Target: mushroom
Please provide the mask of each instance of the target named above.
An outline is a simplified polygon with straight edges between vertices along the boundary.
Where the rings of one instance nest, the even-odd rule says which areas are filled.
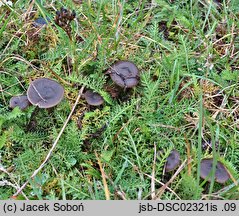
[[[219,160],[216,165],[215,177],[215,181],[222,184],[226,182],[230,177],[225,167]],[[212,170],[213,164],[213,160],[212,158],[210,159],[203,159],[201,162],[200,175],[202,179],[206,179]],[[210,182],[210,179],[207,180]]]
[[[172,150],[166,160],[165,169],[166,172],[169,172],[174,170],[180,163],[180,155],[178,151],[176,150]]]
[[[103,104],[104,100],[103,100],[102,96],[97,93],[90,90],[88,90],[84,93],[84,97],[89,105],[96,106],[101,106],[99,105]]]
[[[121,87],[126,88],[131,88],[137,85],[139,81],[139,71],[136,65],[133,63],[129,61],[119,61],[114,64],[111,67],[106,73],[106,74],[110,74],[110,76],[113,81],[114,82]]]
[[[30,103],[39,107],[40,108],[48,108],[52,107],[56,105],[63,99],[64,93],[64,89],[60,84],[53,80],[46,78],[40,78],[31,82],[31,83],[27,91],[27,96]]]
[[[50,18],[46,17],[48,18],[45,19],[41,17],[39,19],[38,17],[35,21],[34,19],[33,26],[37,27],[41,27],[48,24],[49,21],[50,23]]]
[[[10,100],[10,107],[13,108],[17,107],[18,106],[21,110],[25,110],[29,105],[30,107],[30,103],[26,95],[22,95],[20,96],[13,96]]]

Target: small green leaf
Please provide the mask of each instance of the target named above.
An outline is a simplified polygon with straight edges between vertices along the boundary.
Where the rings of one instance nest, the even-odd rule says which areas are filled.
[[[102,154],[102,159],[107,162],[109,162],[111,159],[113,155],[114,151],[115,150],[110,150],[112,151],[104,151]]]
[[[104,91],[99,91],[100,94],[107,103],[111,105],[113,104],[112,98],[109,96],[109,94]]]
[[[21,111],[19,107],[15,107],[12,111],[13,112],[9,113],[9,115],[7,117],[8,120],[16,119],[17,118],[25,114],[24,113],[24,112]]]
[[[74,166],[76,164],[77,160],[74,158],[70,158],[66,161],[69,161],[67,162],[71,164],[70,165]]]

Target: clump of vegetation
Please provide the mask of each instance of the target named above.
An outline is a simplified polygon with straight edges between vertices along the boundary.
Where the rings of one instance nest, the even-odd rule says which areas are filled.
[[[9,4],[1,4],[0,49],[0,199],[96,199],[238,199],[239,144],[238,121],[238,76],[239,26],[237,1],[193,1],[189,5],[188,1],[113,1],[69,1],[65,2],[31,1],[20,0]],[[36,85],[30,84],[42,79],[57,82],[62,87],[50,85],[53,92],[60,89],[59,101],[46,106],[49,94],[44,85],[42,94]],[[223,169],[230,179],[217,182],[218,176],[215,161],[209,164],[213,171],[208,169],[204,181],[201,177],[201,162],[203,158],[211,158],[223,164]],[[42,104],[43,109],[29,105],[25,95],[30,96],[29,85],[36,98],[29,101],[38,106]],[[173,159],[178,159],[174,168],[167,168],[173,149],[178,151]],[[156,153],[163,149],[159,157]]]

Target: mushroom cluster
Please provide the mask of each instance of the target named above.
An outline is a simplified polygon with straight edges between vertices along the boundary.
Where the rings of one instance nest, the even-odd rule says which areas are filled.
[[[22,110],[26,109],[31,104],[39,107],[40,108],[50,108],[56,106],[63,99],[64,93],[64,89],[60,84],[53,80],[46,78],[40,78],[31,82],[30,85],[27,90],[27,95],[17,96],[12,97],[10,100],[10,106],[11,108],[15,108],[17,106]]]

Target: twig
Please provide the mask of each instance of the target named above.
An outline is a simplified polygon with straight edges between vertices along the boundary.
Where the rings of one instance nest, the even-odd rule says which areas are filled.
[[[106,200],[110,200],[110,194],[107,183],[106,178],[106,176],[102,167],[102,165],[97,153],[95,152],[96,157],[98,162],[98,166],[99,165],[102,177],[104,188]]]
[[[0,83],[0,91],[2,94],[2,98],[4,103],[7,104],[6,100],[4,96],[2,85]]]
[[[156,127],[160,127],[164,128],[173,129],[179,131],[180,131],[180,128],[169,125],[159,124],[152,124],[152,126]]]
[[[116,194],[122,198],[122,200],[127,200],[126,196],[125,195],[122,191],[116,191]]]
[[[125,193],[120,186],[116,186],[113,180],[104,172],[103,174],[104,174],[105,179],[107,179],[111,184],[113,188],[114,186],[115,194],[117,195],[123,200],[127,200]]]
[[[10,186],[16,189],[18,189],[17,186],[10,182],[6,180],[2,180],[4,181],[0,181],[0,187],[8,185],[6,186]]]
[[[13,185],[11,182],[4,180],[0,182],[0,186],[4,186],[7,185],[11,186],[17,190],[20,188],[20,187],[13,177],[12,177],[11,173],[8,172],[4,167],[0,165],[0,171],[1,171],[7,174],[14,183]],[[30,200],[28,198],[24,193],[25,192],[21,192],[23,196],[26,200]]]
[[[216,195],[212,194],[203,194],[201,198],[201,200],[212,200],[213,197],[215,200],[223,200],[226,199],[221,196],[216,194],[214,194]]]
[[[235,185],[235,183],[229,184],[231,185],[226,186],[218,191],[212,194],[213,195],[221,195],[227,192],[231,189],[236,186],[237,188],[238,186],[239,180],[237,180]]]
[[[45,159],[39,167],[39,168],[34,171],[30,178],[34,178],[38,173],[45,165],[51,156],[58,142],[66,127],[76,107],[78,103],[80,98],[81,98],[84,88],[84,85],[80,90],[77,98],[73,107],[64,124],[55,141],[52,146],[52,147],[48,153]],[[17,196],[27,185],[29,182],[29,180],[23,184],[13,196]]]
[[[46,66],[48,65],[43,62],[38,60],[33,60],[36,61],[37,61],[44,65],[44,67],[45,67],[49,70],[52,75],[53,73],[53,77],[54,75],[55,77],[66,85],[71,86],[73,86],[73,84],[68,82],[62,78],[61,77],[60,75],[59,75],[55,72],[48,66]]]
[[[130,119],[125,123],[123,125],[114,136],[112,140],[113,144],[115,140],[117,137],[118,137],[121,132],[125,127],[125,126],[129,126],[128,125],[132,119],[133,118]]]
[[[225,167],[228,174],[233,182],[234,182],[235,186],[238,186],[238,181],[234,178],[232,174],[227,168],[228,167]],[[239,191],[239,188],[236,189]]]
[[[26,13],[23,14],[23,18],[24,20],[29,19],[29,15],[31,12],[33,8],[35,1],[36,0],[33,0],[30,4],[28,9],[27,9]]]
[[[156,182],[163,186],[165,185],[164,183],[160,181],[155,178],[152,177],[152,176],[145,173],[141,173],[144,175],[152,179]],[[172,193],[180,200],[182,199],[170,188],[171,187],[166,186],[166,189]]]
[[[13,55],[11,56],[10,56],[3,60],[1,63],[2,64],[9,60],[10,59],[15,59],[23,62],[30,66],[33,70],[39,71],[40,69],[34,65],[30,62],[25,59],[19,55]]]
[[[165,185],[160,188],[157,194],[157,198],[158,196],[157,200],[160,199],[160,198],[164,192],[165,190],[168,186],[168,185],[172,183],[173,181],[182,170],[186,164],[187,160],[185,160],[177,170],[173,176],[171,178]]]

